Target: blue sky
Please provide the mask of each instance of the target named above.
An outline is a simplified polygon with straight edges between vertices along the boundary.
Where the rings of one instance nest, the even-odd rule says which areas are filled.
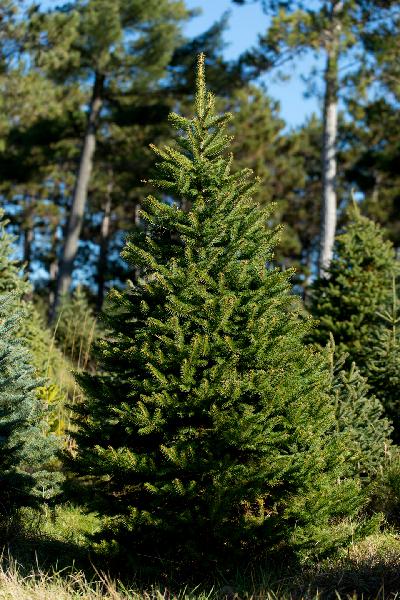
[[[227,47],[225,52],[227,57],[235,58],[246,49],[256,44],[258,35],[266,29],[268,23],[267,16],[263,13],[259,2],[252,3],[244,6],[235,5],[231,0],[186,0],[186,4],[190,8],[198,7],[202,9],[202,14],[191,21],[186,28],[186,35],[193,36],[206,29],[226,11],[230,11],[229,28],[226,34]],[[286,70],[292,76],[286,81],[276,81],[276,76],[270,75],[262,78],[269,94],[281,103],[281,114],[289,126],[297,126],[304,122],[306,118],[314,112],[319,113],[321,109],[318,102],[315,98],[304,98],[306,87],[300,76],[308,74],[315,63],[311,57],[302,60],[301,69],[298,64]]]
[[[231,0],[185,0],[188,8],[198,8],[202,9],[202,14],[192,19],[185,28],[186,36],[194,36],[206,30],[226,11],[230,11],[229,29],[226,34],[227,47],[225,52],[228,58],[235,58],[246,49],[256,44],[258,34],[265,30],[268,22],[266,15],[262,12],[259,1],[245,6],[234,5]],[[309,73],[314,63],[312,57],[303,59],[300,67],[299,63],[286,72],[292,74],[287,81],[276,81],[276,77],[269,75],[262,78],[270,96],[280,101],[281,113],[289,127],[300,125],[314,112],[320,113],[320,106],[314,96],[311,100],[303,97],[306,89],[301,77]],[[62,4],[62,0],[41,0],[41,6],[46,7],[53,7]]]

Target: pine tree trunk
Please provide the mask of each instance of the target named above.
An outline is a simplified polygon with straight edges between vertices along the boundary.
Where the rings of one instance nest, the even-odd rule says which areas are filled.
[[[303,300],[306,306],[308,306],[310,295],[310,291],[312,283],[313,277],[313,269],[315,258],[315,250],[311,244],[306,250],[305,255],[306,257],[305,262],[307,273],[304,281],[303,290]]]
[[[55,305],[56,289],[58,277],[58,272],[59,264],[57,258],[57,248],[58,242],[57,225],[56,223],[53,227],[51,238],[51,256],[49,266],[49,305],[50,309],[48,317],[50,323],[53,319],[53,314],[52,310]]]
[[[106,276],[108,257],[108,253],[110,234],[112,199],[112,189],[113,185],[111,180],[106,191],[107,192],[103,212],[100,235],[100,248],[98,266],[98,279],[97,308],[100,312],[104,301]]]
[[[104,76],[97,73],[95,79],[89,113],[87,129],[85,135],[75,187],[72,199],[70,214],[66,232],[65,241],[62,258],[60,263],[57,289],[53,311],[54,314],[60,296],[68,291],[71,283],[72,272],[80,238],[87,199],[89,183],[93,168],[93,164],[96,142],[96,133],[99,116],[103,102]]]
[[[326,276],[332,259],[336,231],[337,213],[337,200],[336,187],[337,165],[336,148],[338,124],[338,70],[340,27],[339,14],[343,8],[343,2],[333,2],[331,17],[331,28],[327,35],[327,61],[325,75],[325,88],[323,130],[322,165],[322,184],[323,182],[320,240],[319,272],[321,277]]]
[[[24,236],[24,255],[23,260],[27,273],[31,272],[30,271],[30,267],[32,251],[32,245],[34,238],[34,234],[33,229],[34,228],[30,227],[25,229]]]
[[[32,253],[32,244],[34,240],[33,220],[32,207],[32,199],[30,195],[26,194],[24,199],[24,203],[23,230],[23,262],[25,266],[27,273],[29,273],[30,269]]]

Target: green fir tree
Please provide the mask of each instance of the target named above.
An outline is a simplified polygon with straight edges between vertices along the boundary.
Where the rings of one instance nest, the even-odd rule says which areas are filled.
[[[333,334],[339,353],[347,355],[346,363],[349,367],[354,361],[363,374],[368,376],[366,363],[370,345],[376,331],[380,326],[381,318],[378,313],[385,311],[391,302],[393,276],[399,270],[392,244],[386,240],[380,226],[361,214],[354,202],[348,211],[348,221],[342,233],[337,236],[334,256],[326,277],[320,277],[315,281],[312,291],[311,313],[320,322],[313,333],[314,340],[322,344],[328,343],[330,334]]]
[[[21,266],[17,260],[13,259],[13,238],[6,231],[7,222],[0,210],[0,290],[2,309],[1,318],[4,322],[5,331],[9,332],[10,338],[3,348],[4,356],[3,382],[0,386],[0,395],[6,403],[12,387],[15,387],[15,406],[7,404],[9,412],[4,417],[12,423],[13,411],[17,411],[18,399],[24,398],[21,407],[22,422],[20,430],[16,419],[16,431],[10,431],[11,439],[16,440],[20,434],[23,438],[18,454],[18,463],[14,464],[11,449],[9,464],[14,466],[19,479],[29,476],[28,497],[22,489],[21,498],[35,497],[47,501],[58,493],[63,476],[58,470],[59,466],[56,455],[60,447],[60,441],[52,434],[53,430],[61,433],[60,424],[61,406],[66,402],[66,394],[55,381],[64,361],[61,355],[51,344],[51,336],[41,322],[38,314],[29,298],[32,293],[31,285],[24,276]],[[6,380],[6,370],[10,367],[20,352],[20,361],[15,361],[15,373],[10,373]],[[4,500],[4,506],[18,507],[20,494],[16,491],[16,499],[15,503]],[[51,407],[48,401],[50,389],[53,391]],[[5,494],[13,493],[6,486]],[[10,347],[6,344],[16,337]],[[20,477],[21,473],[25,473],[25,477]]]
[[[58,491],[61,475],[55,471],[55,453],[58,447],[58,443],[55,437],[47,433],[45,408],[38,398],[36,392],[38,383],[31,365],[29,353],[16,334],[20,325],[21,314],[15,309],[15,297],[11,294],[1,294],[0,299],[0,481],[0,515],[2,528],[12,524],[20,507],[35,505],[40,501],[52,498]]]
[[[6,232],[7,223],[0,211],[0,294],[11,293],[16,310],[20,311],[23,316],[18,321],[19,325],[17,334],[29,351],[29,361],[40,384],[37,388],[38,397],[49,405],[50,411],[46,418],[51,425],[51,430],[61,435],[65,431],[66,417],[65,408],[67,401],[71,401],[76,393],[76,384],[72,375],[72,364],[68,361],[55,344],[53,333],[45,324],[34,304],[30,299],[32,295],[32,287],[24,275],[20,263],[11,257],[15,254],[13,247],[13,237]]]
[[[25,294],[29,294],[31,290],[29,283],[22,276],[22,271],[21,266],[18,261],[12,258],[14,253],[13,248],[13,238],[8,234],[6,230],[8,222],[4,217],[4,212],[0,208],[0,293],[14,292],[14,296],[15,301],[19,301]]]
[[[195,118],[187,119],[172,113],[169,121],[181,134],[176,147],[154,148],[159,159],[158,178],[152,183],[164,193],[168,202],[149,196],[142,212],[148,228],[130,237],[122,255],[130,266],[141,269],[141,278],[122,292],[113,291],[108,312],[109,336],[98,343],[99,375],[84,374],[78,378],[88,398],[75,414],[79,427],[76,436],[75,471],[91,480],[88,508],[99,510],[104,522],[98,538],[104,550],[128,551],[133,561],[140,555],[169,558],[176,564],[233,564],[236,558],[256,557],[278,547],[306,557],[327,552],[349,540],[357,528],[345,517],[355,517],[362,502],[357,481],[345,478],[347,453],[340,436],[332,436],[336,418],[329,394],[330,373],[325,357],[303,342],[311,322],[300,318],[301,304],[290,293],[290,272],[270,267],[278,233],[267,226],[270,210],[252,201],[258,185],[248,170],[231,172],[230,139],[226,132],[231,115],[215,115],[213,97],[205,88],[203,55],[199,58]]]
[[[380,473],[392,447],[390,437],[393,429],[390,422],[385,416],[384,408],[378,398],[372,394],[366,378],[362,376],[354,362],[349,368],[344,368],[345,356],[337,356],[332,339],[330,346],[330,352],[332,363],[332,395],[336,413],[337,432],[346,434],[352,455],[349,461],[349,475],[354,476],[361,476],[364,480],[369,481]]]
[[[400,319],[398,307],[398,299],[393,279],[392,306],[382,313],[378,315],[381,320],[368,351],[367,367],[368,371],[368,378],[373,388],[375,393],[382,403],[394,426],[394,438],[396,443],[400,443],[400,397],[399,393],[400,387]]]

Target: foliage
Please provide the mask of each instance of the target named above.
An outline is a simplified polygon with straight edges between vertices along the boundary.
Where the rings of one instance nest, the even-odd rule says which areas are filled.
[[[177,202],[169,204],[149,196],[143,214],[149,228],[129,238],[123,254],[128,263],[141,269],[143,278],[123,292],[113,291],[107,320],[113,334],[97,343],[99,374],[78,376],[88,400],[77,409],[77,455],[72,465],[80,475],[90,475],[91,492],[87,502],[104,516],[100,538],[104,550],[129,548],[133,559],[135,550],[146,555],[170,556],[177,564],[218,560],[233,563],[236,556],[256,556],[283,543],[304,556],[323,553],[347,541],[358,529],[341,517],[355,517],[363,501],[357,481],[345,478],[347,454],[340,436],[331,436],[335,415],[329,396],[329,372],[325,358],[302,341],[311,324],[299,318],[300,304],[290,293],[290,272],[264,266],[271,260],[278,232],[266,226],[270,211],[252,202],[257,183],[248,171],[231,172],[231,158],[225,156],[231,138],[225,134],[230,115],[215,115],[213,96],[205,91],[203,59],[200,55],[196,99],[196,116],[190,120],[173,113],[169,120],[182,134],[178,140],[179,148],[154,149],[160,161],[154,184]],[[185,199],[188,212],[178,207]]]
[[[381,475],[376,481],[372,489],[371,509],[375,511],[379,511],[383,513],[388,524],[398,526],[400,522],[400,456],[397,446],[392,453],[388,457]]]
[[[254,201],[267,206],[274,202],[276,206],[273,217],[276,223],[284,221],[281,244],[278,250],[278,261],[282,264],[293,264],[302,250],[301,242],[290,221],[290,211],[297,207],[296,195],[300,182],[305,185],[306,175],[303,162],[299,153],[299,146],[296,135],[284,132],[285,124],[279,113],[279,105],[270,98],[258,87],[249,85],[238,90],[224,103],[227,109],[233,116],[231,127],[233,135],[232,149],[235,159],[234,168],[251,168],[263,183],[254,195]],[[299,224],[301,220],[300,211],[296,211]],[[306,145],[304,138],[301,144]]]
[[[50,500],[57,492],[62,476],[54,471],[55,454],[58,444],[55,437],[48,434],[47,429],[45,408],[38,399],[36,389],[38,384],[32,368],[29,363],[29,354],[16,336],[21,316],[15,309],[15,297],[3,294],[0,299],[0,405],[1,419],[0,424],[1,442],[0,446],[1,508],[2,525],[8,525],[19,507],[32,504],[40,500]]]
[[[48,415],[51,431],[60,434],[64,433],[66,423],[65,406],[67,399],[72,399],[75,392],[76,385],[71,374],[72,367],[56,346],[50,330],[46,325],[30,299],[32,288],[23,273],[18,261],[12,259],[13,251],[12,245],[13,239],[6,231],[7,220],[3,220],[0,213],[0,293],[11,292],[15,307],[21,309],[24,316],[18,321],[19,325],[17,334],[29,350],[29,360],[38,382],[36,391],[39,397],[51,409]]]
[[[327,342],[332,333],[339,352],[347,355],[346,362],[349,367],[354,361],[363,374],[367,376],[366,367],[369,346],[380,324],[381,318],[378,313],[386,310],[392,298],[392,280],[398,269],[392,244],[384,238],[384,233],[379,226],[369,219],[361,215],[356,204],[348,209],[348,223],[336,239],[335,252],[327,277],[318,278],[314,283],[312,291],[311,312],[319,323],[313,334],[313,339],[322,344]]]
[[[399,153],[398,132],[395,124],[398,117],[397,106],[391,105],[388,98],[377,98],[368,102],[361,103],[358,95],[348,103],[351,120],[346,124],[345,143],[348,151],[346,178],[363,193],[363,199],[361,205],[363,213],[384,227],[395,247],[399,246],[400,240],[399,201],[400,177],[397,167],[400,157]]]
[[[23,276],[18,262],[12,259],[12,237],[8,235],[5,228],[7,224],[0,213],[0,288],[1,300],[0,304],[1,326],[1,380],[0,384],[2,409],[1,425],[2,429],[2,478],[6,483],[3,489],[2,506],[11,517],[15,508],[24,503],[31,503],[34,498],[48,500],[59,491],[59,485],[63,478],[61,474],[56,472],[57,462],[55,456],[60,444],[49,430],[52,424],[52,413],[48,408],[48,404],[43,402],[43,392],[46,388],[47,381],[40,379],[46,373],[39,363],[40,351],[45,352],[50,361],[51,352],[46,339],[44,347],[40,347],[40,342],[45,336],[45,328],[37,326],[37,314],[31,302],[23,299],[31,294],[31,286]]]
[[[8,222],[4,217],[4,213],[0,209],[0,293],[3,293],[12,291],[16,292],[14,297],[16,300],[24,295],[29,293],[31,288],[28,282],[21,275],[21,268],[17,260],[12,260],[13,250],[12,246],[13,240],[12,236],[8,235],[6,229]]]
[[[349,369],[344,368],[345,357],[335,357],[334,348],[331,344],[332,368],[332,395],[336,413],[337,430],[346,434],[352,455],[349,465],[350,476],[360,476],[368,481],[381,473],[391,449],[391,442],[390,435],[392,431],[391,423],[384,415],[384,409],[381,403],[370,391],[370,387],[365,377],[363,377],[353,361]]]
[[[400,374],[400,318],[398,312],[398,299],[393,279],[392,306],[378,315],[380,320],[372,338],[368,351],[367,369],[368,373],[368,378],[377,396],[383,404],[387,413],[394,424],[394,438],[397,443],[400,439],[400,401],[399,396]]]

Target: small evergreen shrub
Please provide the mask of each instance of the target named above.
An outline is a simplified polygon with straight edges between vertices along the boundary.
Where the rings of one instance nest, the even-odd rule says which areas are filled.
[[[12,301],[23,317],[18,320],[19,326],[16,333],[23,342],[29,351],[29,361],[40,384],[37,388],[37,393],[40,399],[51,408],[47,418],[51,425],[51,430],[63,436],[66,426],[66,419],[65,404],[73,399],[76,387],[72,374],[72,366],[65,358],[57,347],[51,331],[46,325],[30,299],[32,295],[32,287],[25,277],[18,262],[12,259],[13,252],[12,245],[13,240],[6,230],[7,221],[2,218],[2,214],[0,211],[0,293],[12,293]]]
[[[399,268],[392,244],[384,238],[383,232],[379,226],[369,219],[361,215],[357,206],[353,205],[348,212],[348,222],[342,233],[337,236],[334,256],[328,271],[328,276],[317,279],[313,286],[312,293],[311,313],[319,322],[313,333],[313,339],[323,345],[329,341],[329,337],[332,333],[339,352],[347,356],[346,361],[348,366],[355,362],[362,372],[364,376],[368,376],[367,363],[371,341],[380,325],[381,318],[378,314],[388,309],[392,300],[392,281]]]
[[[52,434],[53,408],[43,401],[43,392],[49,385],[44,376],[50,372],[48,368],[41,368],[39,356],[43,353],[48,357],[52,354],[46,339],[45,349],[41,343],[45,334],[43,329],[38,326],[38,316],[32,304],[27,298],[31,295],[32,289],[22,272],[18,262],[12,259],[12,238],[6,232],[6,222],[0,213],[0,316],[2,331],[1,372],[0,379],[1,425],[7,433],[2,434],[3,454],[1,461],[4,466],[3,473],[4,480],[3,517],[10,515],[11,519],[21,504],[34,504],[40,501],[48,501],[58,494],[63,477],[59,471],[59,464],[55,456],[60,448],[60,441]],[[4,459],[6,453],[8,458]]]
[[[106,552],[115,551],[136,560],[143,556],[169,560],[168,565],[232,565],[279,549],[306,557],[324,554],[345,543],[360,531],[355,520],[363,500],[358,481],[347,477],[345,436],[331,434],[335,427],[335,410],[329,394],[330,374],[326,357],[303,342],[311,327],[311,321],[300,317],[303,309],[291,294],[290,273],[270,266],[278,234],[268,226],[270,208],[261,208],[252,200],[257,183],[248,170],[232,172],[226,128],[231,116],[214,114],[214,99],[205,89],[203,59],[199,59],[195,117],[191,120],[172,113],[170,122],[180,133],[177,148],[154,149],[159,159],[158,178],[152,183],[167,196],[167,203],[150,195],[144,205],[143,215],[148,228],[131,236],[122,255],[131,267],[141,270],[141,278],[122,292],[113,291],[107,316],[110,335],[97,342],[98,373],[78,376],[88,400],[76,408],[77,421],[75,471],[91,481],[87,506],[102,515],[102,529],[96,540]]]
[[[338,357],[331,345],[332,369],[332,396],[336,413],[337,430],[347,436],[349,449],[350,447],[352,455],[349,461],[349,476],[359,476],[368,482],[382,473],[382,469],[387,462],[391,449],[391,434],[393,429],[391,423],[385,416],[384,408],[379,400],[372,394],[366,378],[362,376],[354,362],[349,369],[344,366],[345,356]]]
[[[394,526],[398,527],[400,523],[400,455],[398,447],[394,447],[383,466],[381,474],[374,482],[371,492],[371,501],[370,510],[376,513],[379,512],[383,513],[388,524]]]
[[[47,433],[45,408],[38,399],[36,392],[38,383],[35,378],[28,351],[16,335],[21,317],[15,308],[15,296],[2,294],[0,298],[0,482],[0,516],[3,526],[8,526],[13,520],[20,507],[34,505],[41,501],[50,500],[58,491],[61,475],[54,471],[55,453],[58,448],[58,443],[55,437]]]
[[[378,315],[380,321],[373,334],[367,353],[367,365],[368,379],[376,394],[384,406],[387,414],[393,423],[394,427],[394,439],[396,443],[400,443],[400,318],[398,312],[398,300],[395,285],[393,285],[392,304],[389,309]]]

